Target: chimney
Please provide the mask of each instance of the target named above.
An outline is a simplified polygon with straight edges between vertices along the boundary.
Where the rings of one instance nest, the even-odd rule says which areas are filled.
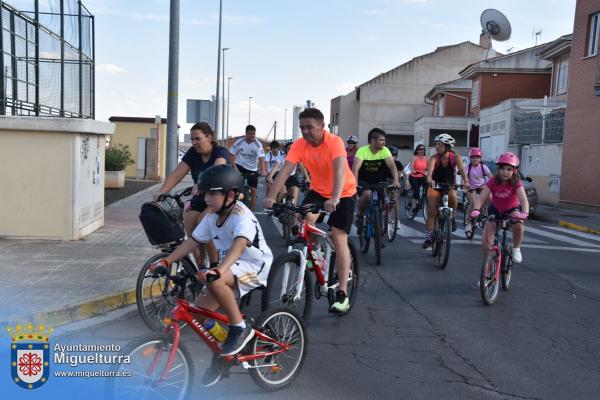
[[[482,32],[480,36],[479,43],[480,46],[486,48],[491,48],[491,38],[489,33]]]

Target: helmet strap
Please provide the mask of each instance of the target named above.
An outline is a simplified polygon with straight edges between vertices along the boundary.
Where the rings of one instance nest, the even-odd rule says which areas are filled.
[[[227,206],[228,193],[232,191],[230,190],[231,191],[223,192],[225,196],[224,197],[223,203],[221,207],[217,212],[217,214],[221,216],[225,214],[226,211],[230,211],[228,212],[230,213],[237,201],[239,194],[237,190],[233,190],[233,191],[235,195],[233,201],[228,205]]]

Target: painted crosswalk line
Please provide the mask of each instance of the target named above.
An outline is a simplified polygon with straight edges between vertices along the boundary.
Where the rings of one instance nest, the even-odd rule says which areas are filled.
[[[520,248],[530,248],[541,249],[569,251],[583,252],[587,252],[600,253],[600,249],[592,248],[581,248],[577,247],[557,246],[548,245],[532,244],[527,244],[523,243]],[[454,239],[450,242],[454,245],[464,244],[469,245],[476,245],[480,246],[480,242],[473,241],[464,239],[454,240]],[[423,240],[417,239],[408,239],[413,243],[417,244],[421,244]]]
[[[591,234],[577,231],[563,227],[555,226],[543,226],[543,228],[548,229],[549,229],[561,232],[571,235],[591,240],[600,242],[600,235]]]

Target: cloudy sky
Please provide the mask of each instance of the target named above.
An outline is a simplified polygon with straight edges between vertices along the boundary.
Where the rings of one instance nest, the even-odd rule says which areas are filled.
[[[265,136],[276,119],[279,125],[278,136],[283,134],[284,109],[287,108],[287,135],[291,135],[291,108],[310,99],[328,116],[330,99],[350,91],[355,86],[422,54],[433,51],[436,47],[454,44],[469,40],[477,43],[481,30],[479,19],[484,8],[497,8],[508,17],[512,25],[512,38],[507,42],[494,42],[494,48],[501,52],[520,50],[534,45],[533,30],[542,30],[540,44],[572,32],[575,0],[492,0],[488,1],[468,0],[224,0],[223,35],[222,46],[231,48],[226,55],[226,75],[231,77],[230,133],[239,135],[248,121],[248,97],[252,96],[252,123],[257,125],[259,136]],[[96,117],[105,121],[112,115],[144,117],[166,116],[169,12],[169,0],[83,0],[86,6],[96,18]],[[179,122],[185,132],[191,126],[185,123],[185,99],[208,99],[216,90],[218,0],[181,0],[179,100]],[[7,1],[21,3],[26,0]]]

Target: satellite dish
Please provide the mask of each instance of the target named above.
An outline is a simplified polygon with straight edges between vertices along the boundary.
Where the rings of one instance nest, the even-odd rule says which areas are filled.
[[[500,41],[505,41],[509,39],[511,35],[511,26],[506,16],[496,9],[486,9],[481,15],[480,19],[483,32],[489,34],[493,40]]]

